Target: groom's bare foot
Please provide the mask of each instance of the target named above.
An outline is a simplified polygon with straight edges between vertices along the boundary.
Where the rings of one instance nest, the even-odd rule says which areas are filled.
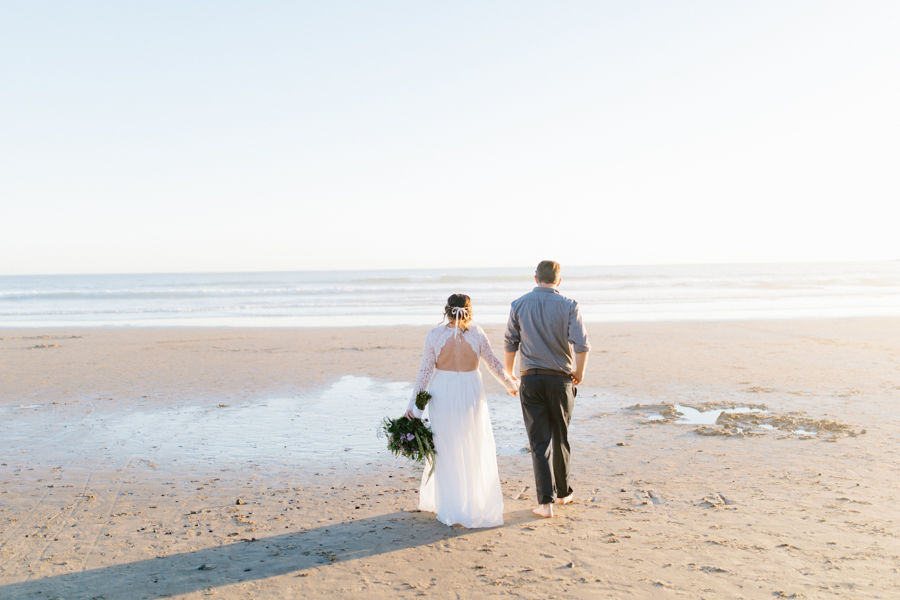
[[[549,518],[553,517],[553,506],[551,502],[547,504],[543,504],[534,509],[533,508],[533,512],[538,515],[545,518]]]
[[[565,505],[570,503],[572,502],[574,498],[574,494],[570,494],[570,495],[565,497],[559,498],[557,499],[557,503],[561,505]]]

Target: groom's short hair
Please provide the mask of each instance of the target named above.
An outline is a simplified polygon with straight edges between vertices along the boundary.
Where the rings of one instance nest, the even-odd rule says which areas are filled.
[[[561,268],[560,264],[554,261],[545,260],[539,263],[536,270],[536,275],[540,283],[555,284],[559,281]]]

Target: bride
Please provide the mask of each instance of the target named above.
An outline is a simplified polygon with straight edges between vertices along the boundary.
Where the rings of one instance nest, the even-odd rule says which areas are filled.
[[[511,395],[518,395],[518,381],[509,375],[493,352],[485,333],[479,326],[472,326],[471,298],[463,294],[453,294],[448,300],[445,310],[446,325],[434,328],[427,333],[421,366],[405,417],[421,417],[423,412],[415,408],[415,398],[419,391],[429,391],[432,397],[427,406],[433,431],[436,456],[433,475],[429,478],[430,464],[426,464],[420,489],[419,510],[436,513],[438,520],[447,525],[458,523],[468,528],[491,527],[503,524],[503,503],[497,465],[495,445],[478,360],[483,359],[494,377],[503,384]]]

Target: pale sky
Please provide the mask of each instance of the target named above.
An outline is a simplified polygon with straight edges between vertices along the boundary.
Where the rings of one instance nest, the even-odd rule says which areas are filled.
[[[0,274],[484,267],[531,265],[547,257],[572,265],[869,260],[900,259],[900,2],[755,1],[741,2],[370,2],[203,2],[154,0],[141,2],[0,2]]]

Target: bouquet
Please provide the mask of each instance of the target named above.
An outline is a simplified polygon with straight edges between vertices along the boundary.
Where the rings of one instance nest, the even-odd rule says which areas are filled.
[[[423,411],[432,397],[431,394],[423,390],[418,392],[416,396],[415,403],[417,410]]]
[[[431,469],[428,474],[428,478],[433,474],[436,454],[434,448],[433,433],[427,422],[417,418],[411,419],[404,417],[393,419],[385,417],[382,422],[382,428],[379,434],[385,436],[388,441],[388,449],[396,456],[402,456],[412,460],[417,463],[421,463],[427,460],[431,465]]]

